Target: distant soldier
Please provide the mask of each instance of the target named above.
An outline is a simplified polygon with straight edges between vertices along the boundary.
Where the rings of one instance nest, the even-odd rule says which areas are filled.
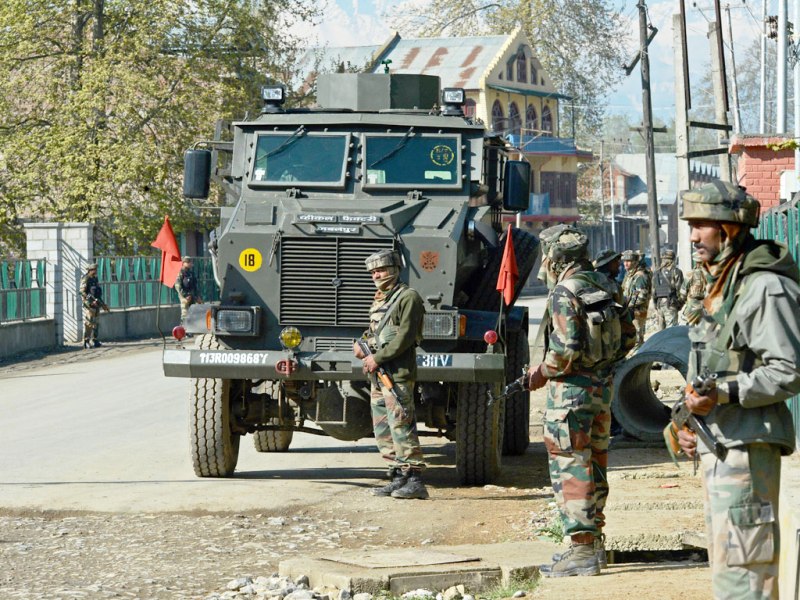
[[[637,341],[631,352],[637,351],[644,341],[648,309],[651,295],[651,274],[639,253],[633,250],[627,250],[622,253],[622,261],[626,269],[626,273],[622,283],[622,288],[625,304],[632,312],[637,335]]]
[[[695,267],[686,278],[684,283],[682,295],[684,300],[684,304],[681,316],[684,321],[689,325],[696,325],[702,317],[704,311],[703,302],[705,298],[707,285],[705,272],[700,264],[698,255],[693,253],[693,260]]]
[[[182,257],[182,268],[177,278],[174,286],[179,296],[181,307],[181,321],[184,321],[188,310],[188,307],[196,303],[202,303],[202,299],[199,295],[197,278],[193,270],[193,259],[189,256]]]
[[[99,322],[99,311],[105,304],[102,300],[102,289],[99,284],[97,273],[98,266],[96,262],[87,265],[86,272],[82,277],[79,286],[80,294],[82,299],[84,327],[83,345],[84,349],[91,347],[99,347],[103,344],[98,340]]]
[[[615,287],[622,298],[622,290],[621,285],[618,280],[621,266],[621,254],[615,250],[609,249],[605,249],[598,254],[593,262],[595,270],[606,275]]]
[[[654,271],[652,293],[655,301],[659,330],[678,325],[678,312],[683,304],[681,297],[681,290],[683,286],[683,273],[674,265],[675,253],[672,249],[665,249],[661,255],[661,265]]]
[[[418,292],[399,281],[401,261],[397,252],[385,249],[371,255],[364,261],[377,289],[370,311],[370,326],[365,338],[372,353],[365,353],[356,342],[353,347],[356,357],[362,359],[364,372],[369,374],[371,383],[371,408],[375,440],[379,450],[388,467],[391,481],[384,486],[373,490],[373,495],[405,499],[426,499],[429,495],[421,477],[425,465],[417,431],[414,400],[414,389],[417,371],[416,347],[421,338],[425,308]],[[389,380],[378,377],[382,369]]]

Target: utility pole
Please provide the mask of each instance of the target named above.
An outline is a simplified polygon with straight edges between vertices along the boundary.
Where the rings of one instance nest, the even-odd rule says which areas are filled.
[[[741,133],[741,120],[739,100],[736,68],[734,46],[734,42],[731,19],[730,4],[726,4],[728,32],[729,36],[731,61],[732,76],[731,80],[733,97],[733,107],[734,133]]]
[[[600,193],[600,206],[602,230],[602,239],[604,248],[608,248],[608,238],[606,228],[604,198],[604,179],[603,175],[604,153],[604,140],[600,140],[600,158],[599,171]]]
[[[787,102],[787,0],[779,0],[778,5],[777,66],[777,99],[776,122],[776,133],[786,134],[787,124],[786,106]]]
[[[720,61],[725,59],[718,50],[721,37],[721,25],[718,21],[709,23],[708,36],[711,47],[712,78],[715,102],[715,120],[718,125],[728,126],[726,95],[726,84],[724,70],[724,64]],[[720,179],[724,181],[731,181],[730,158],[728,152],[720,154],[719,161],[720,165]],[[718,133],[718,142],[722,138],[723,133]]]
[[[641,75],[643,110],[643,124],[646,146],[646,170],[651,257],[653,269],[659,268],[660,263],[660,223],[657,199],[654,148],[654,137],[652,117],[652,106],[648,46],[649,42],[646,4],[644,0],[639,0],[637,7],[639,11],[640,43],[639,57],[641,62]]]
[[[759,121],[759,134],[766,134],[766,68],[767,46],[767,0],[762,0],[762,26],[760,76],[760,98]]]
[[[688,102],[686,86],[686,66],[687,62],[686,49],[684,11],[678,14],[673,15],[673,38],[675,81],[675,123],[678,197],[677,202],[678,212],[682,210],[681,193],[690,189],[689,137],[688,114]],[[677,254],[679,268],[683,270],[688,270],[692,267],[691,258],[691,242],[689,238],[689,230],[685,227],[678,227]],[[682,0],[680,8],[684,9]]]
[[[794,134],[795,140],[800,139],[800,60],[797,60],[797,41],[800,36],[800,4],[800,0],[795,0],[794,5],[794,27],[793,38],[791,41],[792,46],[794,83]],[[800,169],[800,148],[795,148],[794,157],[794,167],[796,176]]]

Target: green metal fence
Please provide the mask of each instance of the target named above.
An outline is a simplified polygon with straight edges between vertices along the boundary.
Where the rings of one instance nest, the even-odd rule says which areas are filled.
[[[46,260],[8,260],[0,261],[0,322],[21,321],[35,318],[46,317]]]
[[[142,257],[107,256],[97,258],[98,268],[98,278],[103,291],[103,298],[110,309],[149,306],[179,304],[179,298],[174,288],[163,285],[159,281],[161,262],[160,256]],[[198,280],[199,292],[204,301],[215,301],[219,299],[219,289],[214,280],[210,258],[194,258],[194,270]]]
[[[762,239],[773,239],[786,244],[797,262],[800,257],[800,201],[796,198],[790,202],[770,209],[762,214],[756,236]],[[800,446],[800,396],[794,396],[788,403],[793,416],[797,442]]]

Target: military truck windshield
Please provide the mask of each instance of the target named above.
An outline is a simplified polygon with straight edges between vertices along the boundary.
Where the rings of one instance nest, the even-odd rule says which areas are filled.
[[[364,187],[407,187],[411,185],[426,188],[461,188],[460,164],[461,160],[459,135],[419,134],[412,129],[404,134],[388,135],[365,135],[365,172]]]
[[[257,137],[252,183],[257,184],[265,184],[270,186],[293,187],[304,184],[331,187],[344,185],[346,158],[348,146],[348,136],[340,134],[332,135],[309,133],[301,128],[292,133],[262,134]]]

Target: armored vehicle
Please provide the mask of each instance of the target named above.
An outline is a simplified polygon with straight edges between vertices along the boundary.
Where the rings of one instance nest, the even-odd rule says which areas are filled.
[[[372,435],[368,382],[352,349],[353,341],[364,333],[375,289],[363,259],[379,249],[392,248],[402,256],[401,280],[417,290],[425,302],[424,338],[418,349],[417,413],[422,435],[439,435],[455,441],[457,469],[461,483],[483,484],[497,477],[503,454],[522,454],[528,445],[529,393],[520,392],[503,401],[489,402],[487,393],[520,376],[529,356],[527,310],[504,305],[496,288],[505,241],[502,215],[528,208],[530,171],[527,161],[512,160],[514,149],[463,114],[464,90],[451,88],[440,91],[438,76],[350,73],[323,75],[318,79],[318,109],[283,109],[283,87],[269,86],[263,89],[264,108],[257,118],[218,128],[217,139],[196,144],[185,156],[184,196],[206,199],[212,177],[222,188],[226,200],[209,248],[221,294],[219,303],[191,306],[183,326],[194,336],[194,346],[165,350],[163,360],[165,375],[190,378],[191,451],[196,475],[222,478],[234,472],[242,436],[252,434],[258,452],[288,451],[295,431],[355,440]],[[515,301],[537,257],[538,239],[516,228],[511,232],[519,273]]]

